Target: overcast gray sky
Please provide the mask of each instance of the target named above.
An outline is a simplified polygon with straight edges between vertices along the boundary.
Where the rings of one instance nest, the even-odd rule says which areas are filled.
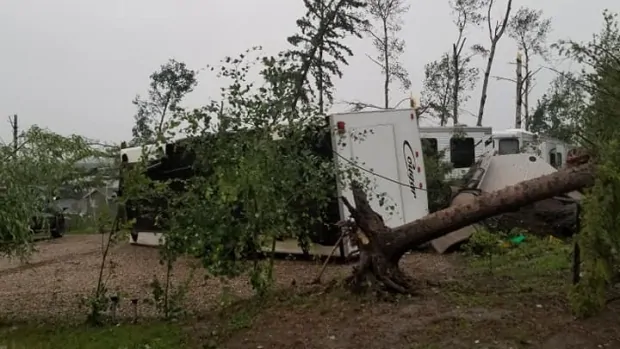
[[[286,37],[295,31],[295,21],[304,11],[301,0],[47,0],[2,0],[0,7],[0,45],[2,49],[0,69],[0,136],[7,142],[10,136],[9,124],[4,119],[11,114],[18,113],[23,129],[35,123],[63,134],[78,133],[88,137],[117,142],[129,138],[135,110],[131,102],[135,95],[146,91],[150,74],[170,58],[186,62],[192,69],[199,69],[228,55],[235,55],[253,45],[262,45],[267,52],[274,53],[287,47]],[[410,0],[411,9],[405,17],[405,25],[401,35],[408,43],[403,61],[413,83],[412,92],[418,96],[422,85],[424,64],[436,59],[451,46],[456,34],[447,0]],[[620,10],[619,0],[514,0],[514,7],[526,6],[544,10],[553,20],[552,42],[562,38],[586,40],[601,27],[603,9]],[[373,52],[368,38],[349,42],[356,55],[344,70],[345,76],[337,85],[337,99],[381,104],[382,85],[380,72],[364,54]],[[491,80],[484,124],[497,128],[507,128],[513,126],[514,85],[508,82]],[[514,42],[506,36],[500,42],[492,75],[513,77],[514,66],[509,64],[517,54]],[[200,85],[184,104],[191,107],[203,105],[218,92],[219,83],[205,73],[199,76]],[[554,73],[545,69],[539,74],[533,101],[543,92]],[[481,29],[470,32],[469,42],[486,44],[488,40]],[[476,89],[466,109],[472,112],[477,110],[480,91]],[[475,118],[464,111],[460,121],[469,125],[475,125]],[[394,91],[394,101],[407,97],[410,92]],[[498,1],[498,12],[503,11],[504,1]],[[481,60],[477,62],[481,69],[485,63]]]

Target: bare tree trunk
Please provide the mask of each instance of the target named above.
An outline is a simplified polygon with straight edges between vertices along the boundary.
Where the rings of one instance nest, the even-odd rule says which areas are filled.
[[[522,105],[523,87],[522,64],[522,60],[521,55],[522,54],[518,53],[516,61],[516,104],[515,127],[517,129],[521,129],[522,125]]]
[[[482,91],[477,120],[477,126],[482,126],[482,123],[487,96],[488,85],[497,45],[503,35],[508,24],[512,4],[512,0],[508,0],[505,14],[501,25],[495,27],[494,33],[491,26],[491,11],[493,4],[493,0],[491,0],[488,5],[487,22],[491,44],[487,64],[484,75]]]
[[[384,98],[385,100],[384,105],[385,109],[389,109],[389,87],[390,77],[391,71],[390,73],[389,58],[389,41],[388,43],[389,38],[387,18],[386,16],[383,20],[383,40],[384,48],[383,46],[384,62],[385,75],[384,88]]]
[[[522,83],[524,84],[523,89],[523,98],[524,118],[526,127],[526,131],[529,127],[528,124],[530,123],[529,106],[529,95],[531,88],[531,84],[532,78],[530,70],[530,60],[528,48],[524,49],[525,60],[524,62],[525,78]]]
[[[413,280],[399,269],[398,262],[403,255],[421,244],[435,239],[460,228],[497,215],[516,210],[523,206],[561,194],[591,186],[594,180],[592,164],[585,164],[575,167],[561,170],[552,174],[519,183],[495,192],[479,196],[476,200],[468,204],[455,206],[436,212],[413,222],[391,229],[386,226],[381,216],[371,209],[366,195],[358,185],[353,185],[355,207],[344,198],[341,199],[355,220],[357,234],[351,234],[351,239],[360,248],[360,261],[347,281],[353,291],[363,291],[372,288],[400,293],[414,293]]]
[[[450,83],[446,83],[445,90],[441,97],[441,103],[440,126],[444,126],[446,125],[449,118],[449,101],[454,97],[450,95]],[[449,63],[449,55],[446,53],[447,58]],[[448,69],[450,69],[449,67],[448,65]],[[458,99],[458,95],[457,93],[457,97]]]
[[[454,75],[453,94],[452,98],[453,108],[453,121],[454,125],[457,125],[459,121],[459,97],[460,81],[459,58],[460,54],[459,53],[460,50],[458,49],[457,44],[453,44],[452,67]]]
[[[482,122],[487,98],[487,93],[490,75],[494,59],[496,45],[492,44],[488,59],[486,68],[484,73],[482,91],[476,125],[478,126],[482,126]]]
[[[19,128],[18,117],[16,113],[12,118],[11,124],[13,133],[13,149],[15,155],[18,152],[19,148],[18,142],[19,130]]]
[[[319,94],[319,112],[322,116],[324,113],[324,88],[323,65],[324,45],[323,38],[321,35],[321,38],[318,50],[318,62],[319,66],[317,67],[318,71],[317,87]],[[321,24],[324,20],[324,13],[325,9],[322,2],[319,3],[320,9],[320,18]]]
[[[324,113],[324,90],[323,71],[323,67],[319,65],[318,69],[318,73],[317,86],[319,94],[319,112],[322,116]],[[318,53],[319,64],[322,64],[323,60],[323,46],[322,43]]]
[[[156,135],[158,141],[160,139],[159,138],[163,136],[162,134],[164,122],[165,120],[166,114],[168,110],[171,98],[172,91],[168,91],[165,103],[162,112],[161,110],[160,120],[157,129],[157,133]]]

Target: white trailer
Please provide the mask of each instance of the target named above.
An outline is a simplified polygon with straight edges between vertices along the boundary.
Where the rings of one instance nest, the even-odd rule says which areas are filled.
[[[491,136],[492,132],[492,128],[488,127],[448,126],[438,126],[436,127],[420,127],[421,137],[427,148],[433,151],[444,151],[444,161],[452,164],[453,168],[449,178],[459,178],[466,174],[469,169],[485,152],[485,143]]]
[[[337,168],[356,167],[362,176],[371,181],[374,193],[383,194],[383,200],[376,199],[373,195],[369,195],[371,208],[382,215],[387,226],[394,227],[417,220],[428,214],[428,201],[426,189],[426,178],[420,134],[414,109],[400,109],[334,114],[328,117],[329,132],[332,147],[330,151]],[[158,245],[165,236],[165,232],[149,231],[135,231],[134,238],[130,238],[131,243]],[[292,241],[280,241],[276,243],[276,253],[299,254],[304,253],[294,240]],[[121,149],[121,158],[124,163],[139,162],[142,151],[140,147]],[[308,253],[315,255],[328,255],[335,246],[313,243]],[[353,204],[353,199],[349,184],[336,183],[338,197],[344,196]],[[340,247],[340,256],[345,258],[355,251],[355,247],[345,238]],[[338,199],[338,217],[333,223],[347,218],[350,214]]]

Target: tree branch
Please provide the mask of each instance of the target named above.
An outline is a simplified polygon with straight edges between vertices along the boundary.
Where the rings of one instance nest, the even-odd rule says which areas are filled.
[[[375,59],[370,56],[371,55],[366,54],[366,55],[371,61],[379,66],[383,69],[385,69],[384,65]]]
[[[491,11],[493,6],[494,0],[489,0],[489,2],[487,10],[487,20],[488,32],[490,40],[492,41],[495,39],[494,38],[492,30],[491,17]]]

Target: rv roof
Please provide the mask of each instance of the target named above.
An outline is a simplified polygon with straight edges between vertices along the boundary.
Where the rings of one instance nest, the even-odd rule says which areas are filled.
[[[522,129],[516,129],[512,128],[514,129],[508,129],[500,131],[495,131],[493,132],[493,136],[502,137],[514,137],[520,135],[525,135],[536,136],[536,134]]]
[[[471,127],[467,126],[435,126],[433,127],[420,127],[420,132],[428,132],[439,133],[444,132],[453,133],[455,129],[461,130],[467,133],[478,132],[482,132],[485,134],[492,134],[492,127],[486,127],[480,126],[482,127],[474,126]]]
[[[339,112],[330,114],[329,116],[346,115],[354,114],[371,113],[379,113],[390,112],[406,110],[411,110],[411,108],[386,109],[379,109],[372,107],[366,107],[362,109],[357,111],[343,112]]]

